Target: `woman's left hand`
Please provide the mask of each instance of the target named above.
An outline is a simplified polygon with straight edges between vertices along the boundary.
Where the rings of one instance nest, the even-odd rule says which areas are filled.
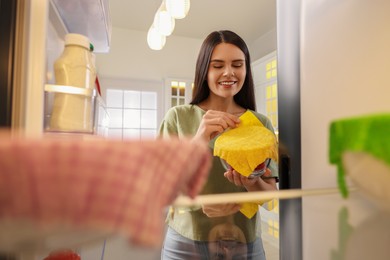
[[[273,190],[277,190],[275,178],[262,179],[261,177],[249,178],[242,175],[233,169],[229,169],[224,173],[225,179],[226,177],[229,181],[237,186],[241,186],[245,187],[248,191],[252,191]],[[271,176],[271,170],[267,168],[266,171],[263,176]]]

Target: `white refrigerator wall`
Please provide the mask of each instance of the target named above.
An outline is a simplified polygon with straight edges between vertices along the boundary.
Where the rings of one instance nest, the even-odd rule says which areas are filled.
[[[331,121],[341,118],[379,112],[390,112],[390,0],[374,0],[370,1],[360,0],[349,1],[329,0],[302,0],[301,27],[301,127],[302,149],[302,188],[319,188],[336,186],[336,168],[328,163],[328,144],[329,128]],[[367,168],[367,178],[371,174]]]
[[[345,1],[333,0],[302,0],[300,33],[301,109],[302,189],[337,187],[337,168],[328,162],[329,138],[329,126],[332,121],[342,118],[390,111],[390,0],[349,0]],[[340,241],[323,238],[324,228],[330,237],[338,238],[340,230],[328,227],[338,227],[339,215],[328,215],[326,211],[327,205],[317,205],[318,217],[310,217],[310,210],[303,200],[304,206],[302,212],[303,259],[329,260],[331,256],[330,252],[323,249],[330,248],[338,249]],[[358,227],[360,219],[364,212],[358,213],[360,209],[356,207],[356,212],[350,216],[350,224]],[[370,169],[367,169],[367,178],[370,178]],[[322,241],[314,244],[313,241]]]

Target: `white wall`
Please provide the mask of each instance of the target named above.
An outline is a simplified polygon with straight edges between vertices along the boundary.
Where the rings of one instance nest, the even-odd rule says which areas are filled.
[[[194,78],[196,57],[201,45],[201,40],[174,36],[174,35],[167,37],[167,41],[165,46],[162,50],[158,51],[151,50],[148,46],[146,40],[147,32],[134,31],[113,27],[112,34],[112,41],[109,53],[96,55],[96,60],[98,71],[100,77],[136,79],[159,81],[163,82],[164,77]]]
[[[379,112],[390,111],[390,1],[386,0],[358,1],[320,0],[303,0],[301,35],[301,116],[302,156],[302,188],[312,188],[336,186],[336,167],[328,163],[328,144],[329,124],[334,120],[347,117]],[[371,173],[367,168],[367,179]]]
[[[260,37],[253,42],[247,43],[248,47],[249,48],[252,62],[256,61],[273,52],[276,51],[277,41],[276,32],[276,28],[275,28]]]

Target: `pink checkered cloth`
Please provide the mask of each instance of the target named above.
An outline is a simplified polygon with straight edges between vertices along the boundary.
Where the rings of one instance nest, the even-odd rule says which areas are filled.
[[[163,236],[164,220],[163,216],[164,210],[181,192],[193,198],[197,195],[206,180],[211,163],[211,155],[206,145],[193,143],[188,140],[171,139],[167,140],[125,141],[101,139],[91,140],[72,139],[68,140],[40,139],[11,139],[0,136],[0,219],[31,219],[39,226],[46,227],[54,224],[69,225],[75,228],[94,229],[125,235],[136,245],[155,247],[161,246]]]

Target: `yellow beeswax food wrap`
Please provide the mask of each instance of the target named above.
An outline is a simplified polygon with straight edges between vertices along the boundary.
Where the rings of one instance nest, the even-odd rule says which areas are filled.
[[[277,142],[275,134],[265,127],[255,115],[251,111],[246,111],[240,118],[241,121],[238,127],[229,130],[221,134],[216,140],[214,146],[214,156],[217,156],[225,160],[231,167],[244,176],[248,177],[255,169],[258,165],[262,163],[268,158],[270,158],[276,161],[278,156],[277,146]],[[253,217],[258,209],[258,205],[255,203],[244,203],[242,206],[240,211],[249,218]]]

